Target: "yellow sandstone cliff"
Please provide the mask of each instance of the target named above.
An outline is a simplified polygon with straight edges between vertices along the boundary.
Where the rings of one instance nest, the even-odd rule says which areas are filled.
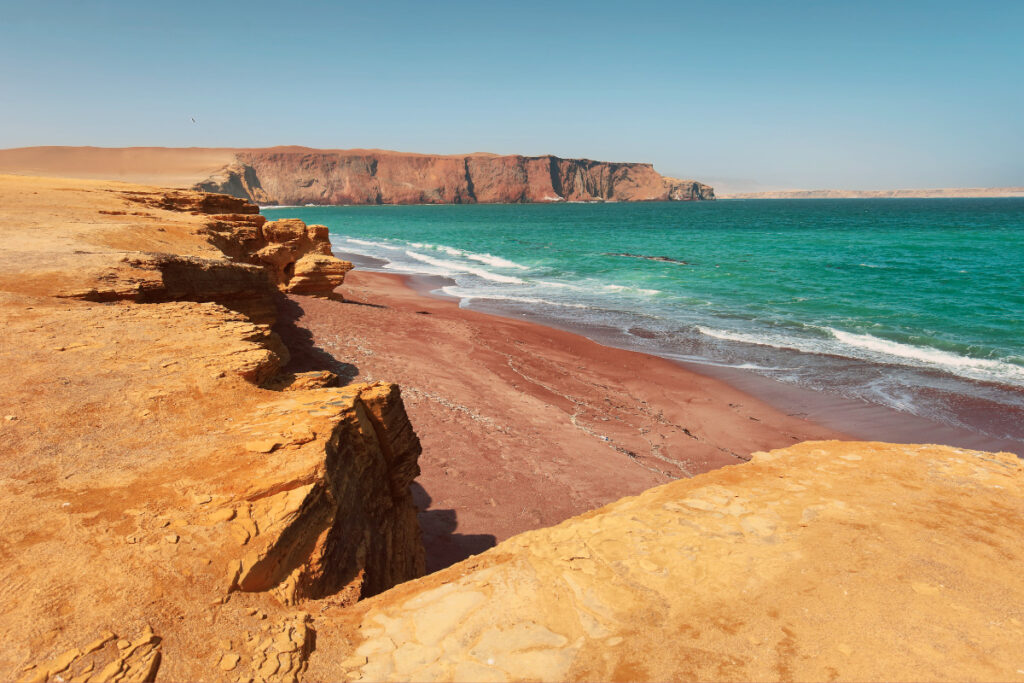
[[[1017,680],[1024,677],[1020,641],[1024,634],[1024,556],[1017,537],[1024,526],[1024,468],[1017,457],[941,447],[869,443],[807,442],[787,449],[755,454],[754,460],[662,486],[551,528],[521,534],[479,556],[366,601],[344,615],[328,612],[324,621],[338,617],[344,626],[323,627],[318,647],[336,647],[331,656],[311,660],[310,676],[315,679],[512,681],[517,680]],[[358,633],[345,647],[342,633]]]
[[[1019,532],[1024,526],[1024,468],[1015,456],[930,446],[815,441],[755,456],[751,461],[659,487],[549,528],[525,533],[471,559],[423,578],[423,548],[408,485],[418,474],[419,443],[395,385],[376,383],[333,388],[330,373],[284,374],[278,371],[288,351],[268,326],[282,290],[329,292],[349,266],[329,259],[324,230],[295,221],[263,222],[251,205],[230,198],[100,182],[0,177],[0,371],[6,382],[0,398],[0,600],[0,673],[5,679],[42,681],[243,680],[1016,680],[1024,677],[1024,587]]]
[[[418,473],[419,442],[406,417],[397,386],[379,383],[301,390],[300,385],[330,384],[330,378],[279,376],[287,351],[269,327],[281,290],[330,292],[351,266],[330,256],[325,230],[293,221],[265,224],[252,205],[227,197],[106,183],[1,177],[0,230],[5,247],[0,257],[0,368],[5,378],[0,462],[4,611],[0,621],[0,671],[6,679],[123,680],[209,678],[218,668],[220,639],[238,639],[244,621],[278,637],[275,676],[296,677],[310,650],[309,621],[289,607],[312,598],[347,604],[423,573],[423,551],[409,484]]]

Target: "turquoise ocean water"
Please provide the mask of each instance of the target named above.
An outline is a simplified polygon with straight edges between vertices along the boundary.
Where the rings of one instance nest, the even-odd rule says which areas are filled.
[[[1024,199],[729,200],[691,203],[300,207],[263,209],[268,218],[295,217],[329,226],[335,250],[373,257],[382,271],[446,276],[452,281],[442,290],[470,307],[493,308],[611,332],[614,343],[686,361],[743,368],[777,380],[871,402],[1003,438],[1024,439],[1020,417],[1024,408]],[[967,420],[972,405],[987,412],[984,420]]]

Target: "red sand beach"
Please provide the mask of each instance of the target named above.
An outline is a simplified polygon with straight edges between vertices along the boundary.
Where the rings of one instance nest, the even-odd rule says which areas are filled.
[[[332,369],[347,380],[386,379],[400,384],[408,412],[424,446],[417,495],[428,554],[428,570],[438,569],[525,530],[553,525],[567,518],[662,483],[746,460],[751,452],[782,447],[809,439],[844,438],[839,432],[787,414],[723,382],[653,356],[600,345],[581,336],[532,323],[458,308],[457,302],[418,294],[401,276],[353,270],[335,299],[290,296],[281,331],[293,353],[290,370]]]

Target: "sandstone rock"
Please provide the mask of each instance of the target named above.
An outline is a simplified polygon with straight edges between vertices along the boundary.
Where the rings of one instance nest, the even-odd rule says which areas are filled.
[[[227,671],[233,670],[237,665],[240,659],[239,655],[233,653],[229,653],[222,656],[219,665],[222,670]]]
[[[121,639],[118,643],[117,653],[112,655],[99,651],[118,636],[108,631],[83,648],[72,648],[48,662],[30,666],[23,680],[32,683],[41,683],[52,680],[59,681],[113,681],[127,683],[141,683],[154,681],[161,661],[161,639],[147,626],[142,634],[134,640]],[[101,670],[96,671],[97,666],[102,666]]]
[[[269,389],[280,391],[299,391],[337,386],[339,379],[338,375],[329,371],[323,370],[321,371],[311,371],[299,373],[282,373],[269,380],[264,386]]]
[[[663,179],[668,190],[668,199],[674,201],[713,200],[715,196],[713,188],[702,183],[692,180],[682,180],[665,176]]]
[[[266,244],[254,252],[254,259],[268,268],[272,281],[284,291],[299,292],[308,294],[329,293],[343,283],[345,274],[352,268],[352,264],[338,259],[331,254],[328,232],[326,226],[308,226],[298,219],[282,219],[264,224],[261,231]]]
[[[229,590],[272,591],[286,604],[336,594],[354,600],[423,574],[425,561],[409,485],[418,471],[419,443],[405,416],[397,386],[372,384],[297,393],[279,402],[262,406],[258,411],[260,430],[273,429],[273,415],[284,414],[293,424],[297,415],[307,415],[310,440],[297,444],[299,449],[260,465],[270,474],[252,483],[247,514],[252,523],[245,553],[229,572]]]
[[[1017,531],[1024,523],[1024,464],[1012,454],[991,454],[946,447],[867,443],[811,442],[755,456],[753,461],[662,486],[550,528],[521,534],[478,556],[360,603],[354,631],[360,634],[341,664],[312,661],[310,675],[326,679],[344,666],[359,680],[530,680],[775,680],[1010,679],[1020,666],[1016,644],[1024,634],[1018,606],[1024,602]]]
[[[343,283],[345,275],[353,267],[351,263],[338,259],[334,256],[319,254],[307,254],[295,262],[293,274],[285,289],[290,292],[307,294],[332,291]]]
[[[246,199],[218,193],[150,189],[148,190],[127,190],[123,195],[135,202],[163,210],[187,212],[198,214],[259,214],[259,208]]]
[[[292,378],[294,391],[277,395],[260,388],[286,362],[288,351],[267,326],[231,309],[250,288],[273,305],[280,295],[263,266],[242,261],[243,248],[266,247],[260,220],[245,221],[237,200],[207,202],[191,191],[162,202],[157,190],[94,182],[0,177],[0,368],[10,415],[0,456],[0,480],[13,483],[0,498],[5,544],[0,583],[10,595],[0,621],[0,670],[9,677],[48,680],[152,680],[159,665],[162,680],[204,680],[221,678],[220,654],[210,650],[218,640],[247,643],[240,608],[254,606],[269,642],[258,661],[254,643],[232,649],[240,657],[230,677],[297,680],[315,643],[311,620],[286,603],[323,598],[342,605],[423,573],[423,550],[410,490],[394,491],[395,482],[414,470],[420,447],[400,406],[397,389],[372,385],[298,390],[337,381],[330,373]],[[288,234],[316,256],[328,245],[324,229],[305,226]],[[211,239],[210,220],[222,226],[224,235]],[[238,258],[217,246],[235,240]],[[103,633],[116,623],[123,640]],[[232,581],[247,592],[225,594]],[[148,622],[165,640],[143,630]],[[226,214],[198,213],[211,207]]]

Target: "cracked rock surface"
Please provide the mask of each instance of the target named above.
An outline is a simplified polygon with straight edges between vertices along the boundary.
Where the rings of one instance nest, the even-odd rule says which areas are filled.
[[[331,658],[311,661],[310,675],[324,679],[481,681],[642,680],[1015,680],[1022,675],[1020,640],[1024,635],[1024,583],[1019,570],[1024,559],[1017,536],[1024,523],[1024,468],[1017,457],[944,447],[851,442],[810,442],[754,456],[753,461],[661,486],[550,528],[521,534],[478,556],[364,602],[340,618],[351,636]],[[334,642],[337,627],[324,626],[320,643]]]

